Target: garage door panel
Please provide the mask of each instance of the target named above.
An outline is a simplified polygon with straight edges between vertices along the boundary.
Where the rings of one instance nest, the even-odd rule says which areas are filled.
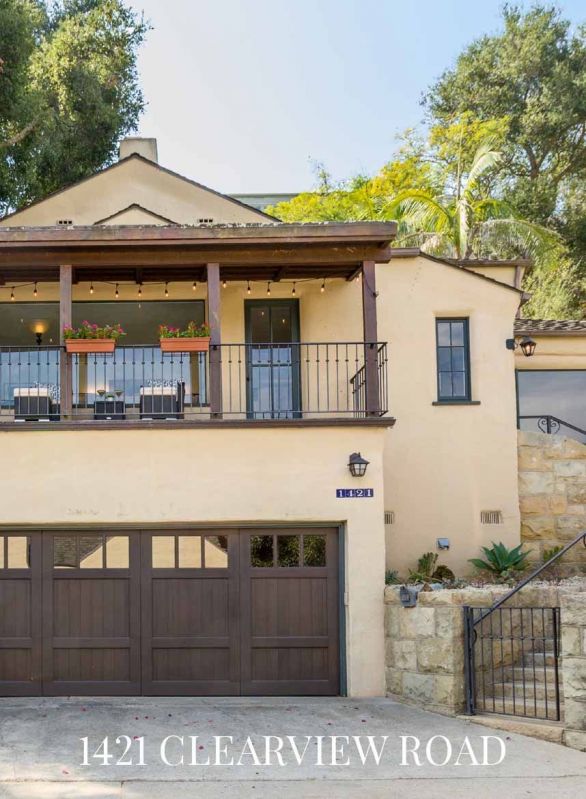
[[[205,579],[192,572],[190,576],[179,578],[152,578],[152,589],[153,622],[152,627],[153,636],[172,636],[199,635],[204,636],[227,635],[229,627],[229,585],[227,579]]]
[[[69,577],[55,580],[53,594],[53,635],[80,637],[128,637],[130,629],[130,610],[131,606],[128,580],[84,577],[76,579]]]
[[[32,587],[31,580],[26,578],[4,579],[0,581],[0,638],[11,637],[29,637],[31,633],[31,595]]]
[[[89,533],[46,533],[43,537],[43,659],[44,693],[48,695],[132,695],[140,693],[140,607],[139,534],[135,532],[111,535],[106,530]]]
[[[259,530],[241,531],[241,585],[242,607],[241,627],[242,655],[242,694],[247,695],[336,695],[339,690],[337,529],[294,529]]]
[[[279,576],[274,578],[251,578],[251,602],[252,606],[251,631],[253,636],[303,636],[328,635],[327,578],[295,577],[287,575],[283,577]]]
[[[62,649],[54,648],[53,653],[53,677],[55,681],[82,682],[90,682],[95,680],[129,682],[131,678],[130,658],[128,649],[80,648],[70,648]]]
[[[172,533],[163,531],[143,535],[142,546],[142,668],[143,692],[147,694],[236,695],[240,690],[239,655],[239,622],[238,537],[235,530],[211,532],[180,532]]]
[[[41,605],[41,534],[32,532],[25,535],[14,533],[0,533],[0,695],[11,696],[23,696],[40,695],[42,691],[42,680],[41,643],[42,627],[39,609]]]

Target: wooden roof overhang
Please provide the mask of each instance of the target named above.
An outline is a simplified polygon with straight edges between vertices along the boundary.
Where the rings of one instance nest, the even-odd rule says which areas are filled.
[[[0,283],[7,284],[27,280],[58,281],[60,265],[72,265],[74,282],[95,280],[168,281],[189,280],[206,281],[206,264],[219,263],[221,280],[270,280],[332,277],[352,279],[366,261],[387,262],[391,255],[390,245],[396,234],[396,224],[392,222],[361,222],[355,223],[237,225],[223,226],[111,226],[20,228],[0,228]]]

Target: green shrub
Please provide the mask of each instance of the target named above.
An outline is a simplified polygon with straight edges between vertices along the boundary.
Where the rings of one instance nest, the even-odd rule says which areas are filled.
[[[446,566],[441,564],[437,566],[438,554],[431,552],[426,552],[418,560],[416,570],[409,570],[409,581],[414,583],[419,582],[428,583],[433,581],[440,582],[447,580],[454,580],[454,573]]]
[[[522,571],[527,568],[526,560],[531,551],[522,552],[522,544],[512,549],[507,548],[502,542],[497,544],[492,541],[492,547],[482,547],[486,560],[475,558],[469,560],[477,569],[488,572],[500,578],[505,579],[516,576],[515,574]]]

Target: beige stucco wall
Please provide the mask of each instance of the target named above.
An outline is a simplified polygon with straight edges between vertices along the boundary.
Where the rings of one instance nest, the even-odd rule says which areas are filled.
[[[569,335],[547,336],[531,335],[537,344],[534,356],[525,358],[519,348],[515,353],[515,368],[519,370],[566,369],[586,369],[586,336],[575,336]]]
[[[519,542],[519,516],[517,483],[515,354],[505,348],[505,340],[510,337],[520,294],[468,272],[420,257],[401,260],[377,267],[379,340],[388,342],[389,412],[398,419],[395,428],[385,435],[385,508],[394,511],[395,523],[387,527],[387,567],[405,573],[424,551],[435,550],[437,537],[449,537],[452,547],[440,558],[458,573],[469,572],[468,559],[477,555],[480,546],[496,539],[511,545]],[[361,281],[327,280],[325,293],[320,292],[321,279],[295,283],[300,306],[302,342],[362,341],[362,290]],[[435,316],[470,316],[473,397],[481,405],[437,407],[431,404],[437,399]],[[267,298],[266,283],[251,283],[252,293],[248,296],[246,282],[230,283],[221,291],[223,343],[236,343],[244,341],[244,300]],[[188,284],[170,283],[170,299],[205,297],[205,285],[199,285],[195,294]],[[504,524],[484,527],[480,522],[480,510],[502,510]],[[292,282],[271,283],[271,299],[292,297]],[[163,298],[164,286],[143,286],[143,300]],[[96,284],[93,299],[113,299],[113,287]],[[120,299],[136,299],[136,285],[120,285]],[[56,287],[40,285],[39,299],[57,299]],[[74,299],[89,299],[88,284],[74,285]],[[30,299],[31,288],[21,290]],[[367,449],[362,454],[370,460]]]
[[[384,584],[383,467],[384,432],[377,428],[361,429],[351,428],[273,429],[204,429],[68,431],[0,431],[0,470],[4,476],[0,487],[1,525],[10,529],[17,525],[161,525],[173,523],[241,525],[265,523],[286,524],[317,523],[345,525],[346,599],[346,640],[349,695],[358,697],[384,694],[383,590]],[[347,467],[348,456],[355,448],[369,452],[368,486],[374,488],[374,499],[336,499],[336,487],[356,487],[358,481],[350,476]]]
[[[5,219],[0,221],[0,226],[42,226],[55,225],[59,219],[71,219],[75,225],[90,225],[136,203],[153,212],[181,224],[198,224],[199,218],[211,218],[217,223],[267,222],[267,217],[252,208],[248,208],[160,169],[156,165],[137,158],[130,158],[121,162],[115,167],[95,176]]]
[[[385,457],[385,507],[395,513],[395,522],[387,528],[387,566],[404,574],[424,551],[435,551],[437,537],[450,538],[450,551],[441,554],[441,560],[459,574],[470,572],[469,558],[476,556],[481,545],[496,539],[510,546],[519,542],[519,516],[517,486],[516,407],[513,353],[505,349],[505,340],[510,337],[520,294],[452,267],[439,265],[427,259],[417,258],[378,268],[379,312],[379,337],[389,342],[390,406],[398,422],[387,442]],[[462,316],[470,318],[472,398],[481,405],[437,407],[432,404],[437,398],[436,378],[435,319],[439,316]],[[481,510],[502,510],[504,524],[486,526],[479,523]]]

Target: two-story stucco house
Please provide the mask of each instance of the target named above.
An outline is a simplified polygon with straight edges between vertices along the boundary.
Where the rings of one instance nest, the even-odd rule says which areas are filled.
[[[421,554],[449,539],[441,560],[459,573],[469,572],[468,560],[495,537],[511,546],[519,542],[516,366],[530,363],[510,342],[523,295],[519,285],[525,262],[448,262],[410,250],[392,249],[394,223],[283,224],[259,210],[159,166],[154,141],[124,140],[118,164],[0,220],[0,695],[129,694],[215,695],[316,694],[363,696],[384,694],[383,588],[385,568],[407,572]],[[111,352],[68,352],[63,329],[84,322],[122,325],[126,333]],[[185,329],[189,322],[210,325],[209,349],[162,351],[159,324]],[[576,330],[572,367],[584,375],[583,330]]]

